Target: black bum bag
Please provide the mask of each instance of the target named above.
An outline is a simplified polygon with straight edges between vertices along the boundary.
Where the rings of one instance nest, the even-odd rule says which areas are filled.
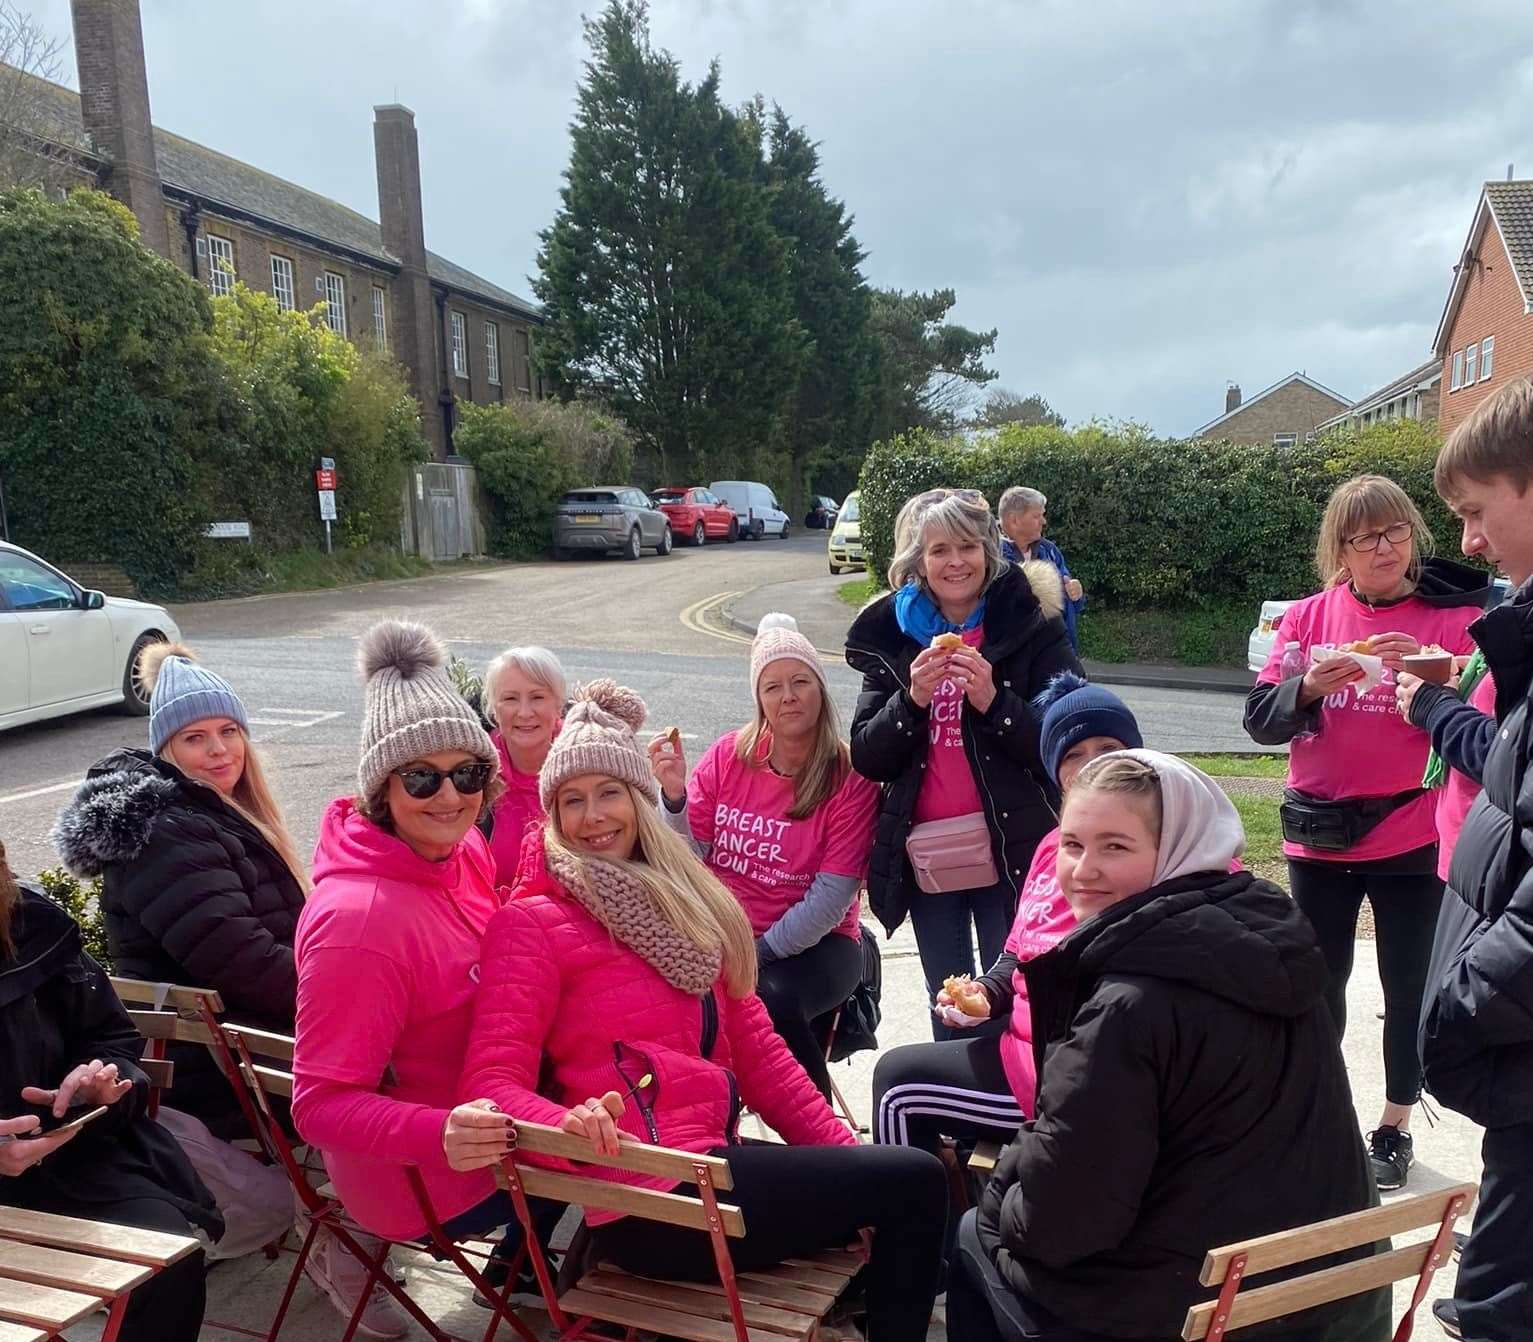
[[[1327,800],[1312,796],[1292,788],[1286,788],[1279,813],[1284,840],[1318,851],[1341,852],[1351,849],[1394,811],[1424,795],[1424,789],[1415,788],[1382,798]]]

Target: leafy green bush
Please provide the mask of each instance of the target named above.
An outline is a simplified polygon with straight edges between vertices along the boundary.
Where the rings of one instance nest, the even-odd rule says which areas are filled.
[[[81,881],[63,868],[53,868],[38,872],[37,881],[47,895],[63,907],[80,926],[85,950],[107,971],[111,972],[112,966],[101,905],[102,887],[99,879]]]
[[[1290,448],[1156,438],[1135,426],[1007,427],[971,442],[914,432],[874,446],[861,473],[862,534],[871,572],[885,574],[892,554],[894,515],[910,495],[938,485],[979,488],[995,505],[1005,487],[1022,483],[1041,490],[1049,499],[1049,535],[1058,542],[1097,608],[1206,607],[1233,601],[1299,597],[1318,586],[1311,558],[1326,497],[1343,480],[1368,470],[1392,477],[1420,506],[1441,550],[1454,552],[1455,523],[1432,487],[1430,472],[1440,443],[1435,426],[1397,420],[1358,431],[1342,431]]]
[[[211,316],[207,293],[174,265],[139,245],[133,214],[102,193],[80,190],[61,203],[30,190],[0,193],[0,356],[0,460],[13,539],[60,563],[103,560],[120,564],[145,589],[164,588],[190,560],[208,512],[196,486],[197,468],[221,437],[221,380],[210,342]]]
[[[583,403],[537,402],[520,400],[497,405],[462,404],[454,438],[455,449],[473,463],[491,504],[487,541],[490,553],[519,559],[545,553],[551,545],[554,504],[566,490],[582,485],[626,483],[633,464],[632,443],[624,423]]]

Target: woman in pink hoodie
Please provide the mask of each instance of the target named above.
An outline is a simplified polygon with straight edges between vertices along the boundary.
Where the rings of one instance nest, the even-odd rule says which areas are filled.
[[[378,1236],[407,1241],[425,1234],[427,1221],[406,1180],[407,1165],[420,1169],[437,1215],[452,1233],[480,1233],[515,1221],[509,1198],[497,1191],[490,1168],[509,1148],[508,1119],[487,1100],[458,1105],[455,1096],[469,1034],[483,931],[499,904],[489,849],[474,821],[499,793],[496,751],[474,714],[451,684],[441,643],[421,625],[390,621],[374,626],[362,640],[359,660],[367,687],[357,798],[335,800],[326,813],[314,860],[314,885],[299,922],[295,950],[298,975],[293,1120],[302,1138],[324,1152],[329,1177],[351,1217]]]
[[[566,678],[558,658],[548,649],[537,646],[511,647],[492,660],[483,676],[482,709],[496,726],[489,736],[497,751],[504,791],[489,811],[490,820],[486,825],[498,886],[515,887],[525,831],[542,823],[544,816],[538,797],[538,774],[559,729],[566,696]]]
[[[937,1288],[947,1194],[941,1163],[922,1152],[861,1146],[833,1113],[775,1031],[754,989],[757,961],[751,927],[739,904],[657,814],[658,785],[634,735],[646,712],[640,697],[609,680],[579,689],[539,780],[549,824],[526,846],[519,887],[488,925],[461,1096],[487,1096],[509,1115],[586,1135],[600,1152],[617,1153],[623,1137],[718,1156],[730,1163],[734,1189],[723,1197],[742,1208],[748,1235],[729,1244],[736,1266],[748,1270],[866,1239],[869,1244],[868,1303],[871,1342],[917,1342],[925,1336]],[[707,1281],[716,1271],[709,1239],[700,1232],[588,1208],[587,1219],[601,1257],[639,1275]],[[740,1143],[738,1121],[742,1102],[759,1114],[789,1145]],[[669,1189],[665,1179],[604,1169],[586,1171],[622,1183]]]

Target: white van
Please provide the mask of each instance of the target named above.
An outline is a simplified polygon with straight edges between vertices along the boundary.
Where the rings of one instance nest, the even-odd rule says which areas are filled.
[[[789,516],[782,510],[770,487],[758,481],[714,481],[708,488],[732,507],[738,519],[741,539],[759,540],[770,534],[785,540],[789,534]]]

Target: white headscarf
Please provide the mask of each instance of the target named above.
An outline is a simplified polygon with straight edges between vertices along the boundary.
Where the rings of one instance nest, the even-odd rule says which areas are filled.
[[[1128,755],[1150,766],[1157,775],[1161,793],[1161,833],[1153,881],[1155,885],[1189,874],[1212,871],[1224,873],[1245,848],[1245,839],[1241,817],[1225,793],[1211,777],[1176,756],[1143,748],[1114,752],[1099,759],[1113,759]]]

